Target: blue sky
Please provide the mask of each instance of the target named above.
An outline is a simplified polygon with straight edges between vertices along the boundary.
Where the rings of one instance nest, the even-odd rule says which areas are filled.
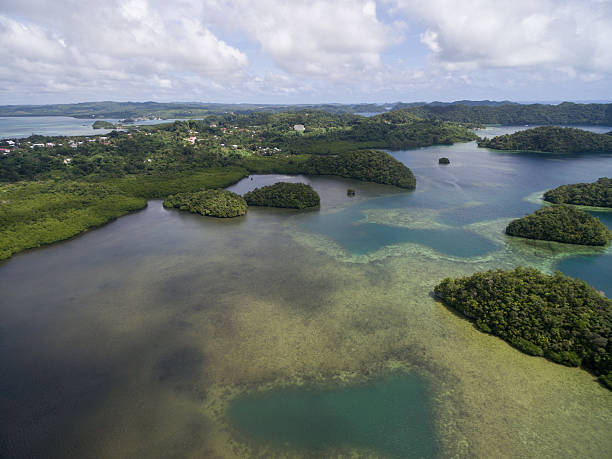
[[[3,0],[0,6],[0,104],[80,102],[98,100],[132,100],[279,103],[374,102],[480,99],[529,101],[612,100],[612,0],[495,0],[378,0],[295,1],[291,0],[184,0],[172,2],[160,0],[56,0]]]

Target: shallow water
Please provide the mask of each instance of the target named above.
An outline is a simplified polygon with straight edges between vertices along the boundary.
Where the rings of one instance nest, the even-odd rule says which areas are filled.
[[[538,193],[550,187],[612,175],[612,155],[570,156],[501,154],[464,144],[392,153],[414,170],[419,184],[414,192],[331,177],[305,177],[322,196],[321,208],[308,211],[250,209],[246,216],[224,221],[164,209],[159,201],[150,201],[148,208],[68,241],[21,254],[0,265],[0,455],[10,457],[212,457],[360,455],[403,457],[407,448],[443,457],[605,457],[612,448],[612,402],[608,391],[596,383],[592,375],[520,353],[497,338],[478,332],[471,324],[431,298],[431,290],[443,277],[465,275],[480,270],[527,265],[549,272],[573,257],[586,257],[578,276],[596,284],[587,267],[609,258],[609,250],[530,241],[504,236],[506,222],[539,207]],[[339,419],[337,438],[322,428],[300,435],[297,425],[349,413],[354,425]],[[239,192],[286,177],[254,177],[232,187]],[[399,402],[423,401],[423,406],[402,416]],[[280,400],[290,401],[265,423],[257,422]],[[381,416],[389,410],[387,424],[371,423],[366,412]],[[381,399],[377,387],[385,387],[384,410],[366,406]],[[413,437],[406,435],[415,424],[426,430]],[[451,158],[451,166],[438,166],[440,155]],[[326,402],[308,415],[313,400]],[[397,381],[413,381],[415,386],[395,387]],[[357,196],[347,197],[346,188],[355,188]],[[245,402],[252,407],[235,417]]]
[[[423,458],[434,457],[436,442],[429,412],[427,393],[422,380],[412,375],[405,375],[398,377],[390,377],[384,380],[342,389],[311,388],[284,390],[244,397],[232,405],[229,414],[230,420],[237,429],[247,432],[259,442],[271,444],[288,449],[301,449],[321,452],[332,448],[363,447],[396,457],[409,458]]]

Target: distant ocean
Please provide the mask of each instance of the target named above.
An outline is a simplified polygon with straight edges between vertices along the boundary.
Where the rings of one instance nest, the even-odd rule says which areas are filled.
[[[43,117],[0,117],[0,139],[5,138],[24,138],[33,134],[37,134],[50,136],[61,135],[87,135],[102,134],[110,132],[110,130],[100,129],[93,130],[92,126],[93,122],[99,119],[79,119],[70,117],[58,116],[45,116]],[[146,125],[157,124],[176,121],[174,119],[166,120],[153,120],[139,121],[134,124]],[[118,119],[102,119],[114,123],[119,121]]]

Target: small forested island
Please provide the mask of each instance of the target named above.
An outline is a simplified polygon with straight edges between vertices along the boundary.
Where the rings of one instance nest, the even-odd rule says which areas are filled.
[[[567,205],[555,205],[544,207],[527,216],[511,221],[506,228],[506,234],[525,238],[576,244],[600,246],[608,244],[612,238],[612,233],[600,220],[581,210]]]
[[[101,120],[97,120],[92,124],[92,128],[95,129],[114,129],[115,125],[112,123],[107,121]]]
[[[601,177],[595,183],[582,183],[563,185],[544,193],[544,200],[558,204],[564,203],[569,204],[612,208],[612,178]]]
[[[305,173],[316,175],[334,175],[382,184],[394,185],[401,188],[414,189],[416,185],[416,180],[410,169],[387,153],[375,150],[360,150],[360,151],[341,153],[337,155],[329,155],[311,156],[304,166]]]
[[[441,164],[447,165],[451,163],[450,162],[449,158],[444,157],[440,157],[442,158],[439,158],[438,163]]]
[[[575,128],[567,128],[552,126],[544,126],[495,137],[489,139],[478,139],[478,146],[488,148],[500,150],[563,153],[573,153],[588,152],[599,153],[612,151],[612,135],[606,134],[599,134]]]
[[[245,215],[247,211],[247,204],[244,198],[237,194],[223,189],[211,189],[202,191],[189,193],[178,193],[167,197],[163,202],[164,207],[171,208],[177,208],[202,215],[223,218],[235,217]]]
[[[249,206],[259,206],[289,208],[301,209],[318,206],[320,203],[320,198],[318,194],[310,185],[301,183],[289,183],[279,182],[273,185],[261,187],[245,194],[244,198]]]
[[[476,273],[471,276],[456,279],[446,278],[435,288],[434,293],[446,304],[471,319],[480,330],[500,337],[516,348],[531,355],[542,356],[555,362],[570,366],[582,366],[594,372],[608,388],[612,390],[612,301],[584,282],[567,277],[559,272],[552,276],[546,275],[535,269],[519,267],[508,271],[499,270]]]

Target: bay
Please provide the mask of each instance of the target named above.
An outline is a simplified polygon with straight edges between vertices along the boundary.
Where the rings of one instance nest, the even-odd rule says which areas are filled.
[[[309,182],[321,195],[321,208],[306,211],[250,208],[246,216],[226,221],[164,209],[159,201],[151,201],[146,209],[68,241],[17,255],[0,266],[0,450],[5,457],[215,457],[363,455],[398,457],[535,457],[604,457],[611,448],[612,407],[608,393],[589,373],[522,354],[497,338],[482,333],[431,297],[431,290],[442,279],[490,269],[532,266],[552,274],[559,264],[583,256],[575,274],[597,286],[598,261],[609,256],[609,249],[575,247],[510,238],[503,231],[508,221],[539,208],[541,192],[553,187],[612,175],[612,155],[551,155],[499,153],[469,143],[390,152],[414,171],[418,185],[415,191],[333,177],[251,176],[229,188],[240,193],[281,180]],[[441,155],[451,159],[449,167],[437,164]],[[356,189],[356,196],[347,196],[347,187]]]

